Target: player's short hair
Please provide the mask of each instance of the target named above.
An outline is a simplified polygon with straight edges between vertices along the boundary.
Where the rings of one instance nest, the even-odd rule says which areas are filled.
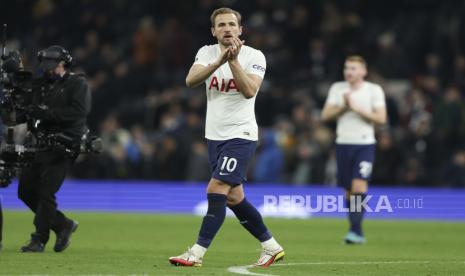
[[[239,27],[241,24],[241,14],[237,11],[230,8],[224,7],[214,10],[210,17],[212,27],[215,27],[215,20],[218,15],[223,14],[233,14],[236,16],[238,23]]]
[[[357,62],[361,64],[365,67],[367,67],[367,63],[365,59],[362,56],[358,55],[351,55],[347,57],[345,61],[347,62],[348,61],[353,62]]]

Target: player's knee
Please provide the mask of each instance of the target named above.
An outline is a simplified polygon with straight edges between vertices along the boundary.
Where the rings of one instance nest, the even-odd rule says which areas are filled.
[[[227,199],[227,204],[229,207],[237,205],[237,204],[241,203],[244,198],[244,196],[239,194],[228,194]]]
[[[354,179],[352,182],[352,188],[351,192],[357,194],[363,193],[367,193],[368,189],[368,183],[366,180],[360,179]]]
[[[239,202],[236,201],[238,200],[232,199],[228,197],[227,200],[227,206],[230,207],[237,205]]]
[[[228,194],[230,189],[231,189],[230,185],[220,180],[212,178],[209,183],[207,189],[207,193],[214,193],[223,194],[227,195]]]

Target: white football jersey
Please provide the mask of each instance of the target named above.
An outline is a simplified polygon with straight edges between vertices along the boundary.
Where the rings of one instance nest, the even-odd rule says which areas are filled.
[[[332,85],[329,91],[326,104],[341,106],[345,106],[344,95],[347,93],[351,93],[351,97],[355,104],[364,110],[371,111],[375,108],[385,107],[385,97],[382,88],[378,85],[370,82],[364,81],[360,88],[356,90],[351,90],[349,83],[344,81],[345,82],[337,82]],[[336,132],[337,136],[336,141],[337,144],[371,144],[376,143],[374,128],[374,124],[367,121],[353,111],[347,111],[339,117],[337,123],[337,128]]]
[[[258,141],[258,127],[256,121],[254,108],[256,96],[247,100],[240,91],[234,79],[228,63],[227,62],[220,67],[205,81],[206,85],[207,101],[206,126],[205,137],[211,140],[227,140],[235,138],[240,138],[254,141]],[[262,52],[251,47],[243,45],[239,53],[238,59],[240,64],[247,74],[253,74],[257,75],[263,79],[266,71],[266,61]],[[216,61],[219,57],[221,52],[219,44],[209,45],[200,48],[195,58],[194,64],[198,64],[206,66]]]

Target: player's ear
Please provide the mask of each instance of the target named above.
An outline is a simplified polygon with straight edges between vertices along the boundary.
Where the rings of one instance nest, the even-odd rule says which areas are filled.
[[[367,68],[366,66],[363,66],[363,78],[365,78],[366,77],[368,73]]]
[[[239,36],[242,35],[242,26],[239,26]]]
[[[216,37],[215,31],[215,27],[211,27],[212,36],[215,37]]]

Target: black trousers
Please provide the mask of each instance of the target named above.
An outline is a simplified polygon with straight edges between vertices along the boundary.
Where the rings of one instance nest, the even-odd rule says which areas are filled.
[[[57,209],[57,204],[55,195],[59,190],[65,178],[67,173],[74,161],[75,160],[65,153],[56,151],[38,153],[34,161],[31,166],[22,169],[19,180],[18,193],[18,197],[35,213],[34,222],[36,232],[43,243],[47,243],[51,230],[58,233],[62,231],[69,221],[63,213]]]

